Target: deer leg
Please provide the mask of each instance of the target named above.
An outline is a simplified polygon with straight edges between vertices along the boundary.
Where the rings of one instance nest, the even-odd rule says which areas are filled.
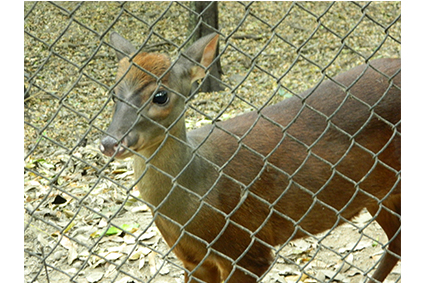
[[[385,232],[390,242],[387,249],[382,257],[377,269],[368,283],[383,282],[387,276],[392,270],[399,260],[401,256],[401,232],[400,228],[401,224],[400,220],[401,212],[401,194],[392,196],[383,202],[383,206],[386,206],[380,210],[376,220]],[[372,215],[376,214],[379,208],[375,207],[371,209],[368,208]],[[386,209],[392,210],[390,212]]]

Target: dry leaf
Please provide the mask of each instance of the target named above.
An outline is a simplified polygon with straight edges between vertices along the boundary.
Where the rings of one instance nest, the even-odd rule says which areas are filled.
[[[68,256],[68,261],[67,261],[70,266],[72,264],[74,260],[78,258],[78,254],[77,250],[74,245],[73,247],[69,249]]]
[[[97,282],[101,280],[103,276],[104,273],[101,271],[94,270],[92,271],[88,271],[85,276],[88,282]]]
[[[102,219],[100,220],[98,226],[99,228],[103,228],[107,226],[108,224],[108,219],[104,218],[100,218]]]
[[[340,260],[338,264],[335,267],[336,270],[342,270],[339,272],[345,272],[351,268],[351,264],[353,264],[353,261],[354,257],[352,253],[348,254],[344,261]]]
[[[68,250],[68,261],[67,259],[68,264],[72,264],[72,263],[78,256],[78,254],[77,249],[75,245],[68,237],[65,236],[64,235],[60,241],[60,243],[61,245]]]
[[[337,274],[335,271],[327,270],[321,270],[322,273],[326,275],[326,277],[331,278],[333,278],[334,281],[349,282],[349,281],[345,276],[338,272]]]
[[[131,211],[133,213],[141,212],[145,212],[149,211],[149,209],[147,205],[145,204],[143,204],[143,205],[132,208]]]
[[[105,277],[110,277],[114,274],[117,273],[116,266],[112,264],[109,264],[109,266],[107,266],[107,269],[105,273]]]
[[[73,242],[69,240],[69,238],[65,236],[64,235],[60,241],[60,244],[67,249],[69,249],[73,246]]]
[[[132,253],[131,254],[129,258],[129,260],[137,260],[143,257],[144,257],[144,256],[140,250],[137,250]]]
[[[126,252],[124,251],[128,246],[124,244],[123,244],[119,246],[114,246],[107,248],[107,251],[110,252]]]
[[[143,255],[140,259],[138,266],[140,270],[141,269],[142,269],[145,264],[145,258]]]
[[[152,238],[153,237],[157,235],[156,231],[152,230],[149,231],[145,233],[140,236],[139,241],[147,240]]]
[[[125,234],[123,238],[124,242],[129,245],[135,244],[136,241],[134,236],[129,234]]]
[[[169,270],[167,266],[165,265],[163,265],[159,272],[161,275],[165,275],[169,274],[170,271]]]
[[[105,259],[110,260],[114,260],[118,259],[125,254],[118,252],[111,252],[109,253],[105,256],[104,255]]]
[[[153,252],[148,255],[148,260],[149,264],[150,274],[153,276],[156,272],[157,271],[155,258],[156,254],[156,253]]]

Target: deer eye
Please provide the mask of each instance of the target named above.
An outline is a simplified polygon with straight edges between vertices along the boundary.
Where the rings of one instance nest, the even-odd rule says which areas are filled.
[[[168,94],[167,91],[163,90],[156,93],[153,98],[153,103],[160,105],[162,105],[166,104],[169,100]]]

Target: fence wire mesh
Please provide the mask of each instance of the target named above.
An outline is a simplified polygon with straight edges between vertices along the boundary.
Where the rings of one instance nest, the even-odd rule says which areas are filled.
[[[24,205],[25,209],[24,230],[24,282],[183,282],[186,269],[175,255],[175,245],[168,247],[154,222],[158,219],[155,208],[141,197],[135,187],[140,175],[135,175],[131,158],[120,160],[105,156],[99,151],[100,138],[104,136],[113,114],[113,90],[117,68],[116,50],[111,45],[109,37],[114,30],[146,52],[166,53],[175,61],[188,46],[187,41],[194,30],[188,30],[188,17],[193,16],[201,25],[203,17],[189,2],[24,2],[24,94],[25,98],[24,121]],[[220,43],[219,56],[223,72],[219,81],[224,91],[206,93],[199,90],[187,103],[184,114],[188,131],[251,111],[262,113],[264,107],[295,96],[335,75],[376,58],[399,58],[401,47],[401,2],[218,2]],[[318,234],[305,233],[309,236],[272,247],[244,226],[239,229],[250,234],[251,238],[270,247],[276,256],[265,274],[255,279],[262,282],[363,282],[365,274],[370,276],[381,260],[383,251],[391,241],[371,215],[365,209],[354,219],[345,219],[337,208],[321,203],[332,210],[344,224]],[[400,282],[400,262],[388,277],[386,282]],[[399,185],[400,171],[396,168],[388,168],[398,177],[392,191]],[[208,253],[213,253],[213,241],[208,241]],[[267,157],[246,146],[249,150],[267,160]],[[228,258],[237,267],[240,259]],[[230,177],[247,189],[248,185]],[[306,149],[315,146],[301,142]],[[176,186],[178,177],[170,176]],[[274,171],[282,170],[268,163]],[[296,227],[302,219],[292,222]],[[326,164],[337,165],[327,159]],[[391,124],[396,130],[401,125]],[[228,212],[217,212],[227,217]],[[399,129],[393,135],[401,136]],[[210,169],[221,167],[211,164]],[[273,204],[262,200],[268,207]],[[381,210],[390,210],[382,205]]]

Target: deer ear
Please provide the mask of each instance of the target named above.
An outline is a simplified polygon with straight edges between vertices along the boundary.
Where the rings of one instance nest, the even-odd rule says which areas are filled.
[[[191,83],[192,83],[206,76],[205,69],[209,67],[215,58],[219,35],[215,33],[211,34],[201,38],[195,42],[192,46],[188,48],[185,54],[187,56],[200,64],[200,65],[189,61],[191,60],[186,59],[188,66],[189,72],[191,79]]]
[[[112,46],[116,49],[116,53],[118,60],[119,61],[126,56],[128,56],[136,52],[137,50],[130,42],[116,32],[112,32],[110,36],[110,42]]]

